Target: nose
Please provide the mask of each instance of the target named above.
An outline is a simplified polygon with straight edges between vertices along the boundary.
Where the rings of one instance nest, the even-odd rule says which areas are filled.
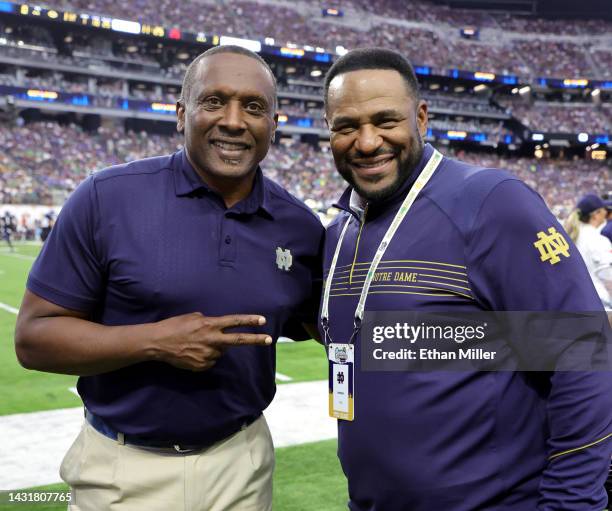
[[[355,148],[363,154],[370,154],[375,152],[382,146],[382,139],[379,135],[377,129],[371,125],[362,125],[359,129],[355,143]]]
[[[243,109],[241,103],[237,101],[230,101],[225,107],[221,121],[219,122],[219,126],[230,132],[237,132],[244,131],[246,128]]]

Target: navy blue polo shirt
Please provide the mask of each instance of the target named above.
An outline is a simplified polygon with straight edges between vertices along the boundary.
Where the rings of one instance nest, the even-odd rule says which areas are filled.
[[[468,511],[483,509],[515,511],[554,510],[602,510],[606,500],[603,488],[612,449],[612,377],[611,373],[425,372],[362,372],[359,334],[355,344],[355,421],[338,421],[340,461],[349,481],[350,510],[369,511]],[[599,311],[601,304],[578,251],[539,196],[518,179],[501,170],[480,168],[445,158],[404,219],[378,267],[365,305],[366,311],[557,311]],[[349,342],[353,329],[353,317],[366,274],[375,252],[412,182],[407,182],[402,189],[382,205],[368,207],[363,224],[350,207],[350,188],[340,200],[341,213],[328,228],[324,258],[325,277],[343,226],[351,217],[333,278],[329,308],[330,335],[334,342]],[[568,256],[560,255],[559,261],[543,260],[534,242],[552,227],[564,236],[569,245]],[[433,150],[428,144],[416,173],[421,171]]]
[[[268,318],[265,327],[252,327],[251,332],[270,334],[275,339],[296,321],[314,322],[319,301],[323,228],[319,220],[306,206],[258,171],[250,195],[228,210],[219,196],[206,187],[181,150],[174,154],[137,161],[105,169],[87,178],[69,198],[31,271],[27,285],[29,290],[45,299],[66,308],[90,313],[95,321],[105,325],[128,325],[154,322],[185,313],[198,312],[210,317],[231,314],[260,314]],[[119,431],[152,439],[188,444],[212,443],[237,430],[244,421],[260,414],[270,404],[275,392],[275,350],[273,346],[242,346],[229,348],[213,368],[200,373],[182,370],[161,362],[142,363],[100,375],[79,378],[78,390],[87,408]]]

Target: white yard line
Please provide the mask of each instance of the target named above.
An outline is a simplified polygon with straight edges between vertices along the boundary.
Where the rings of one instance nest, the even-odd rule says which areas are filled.
[[[78,433],[83,421],[83,408],[69,408],[50,411],[0,416],[0,490],[17,489],[60,482],[59,473],[59,466],[65,453]],[[278,386],[276,397],[265,413],[276,447],[282,447],[335,438],[337,434],[336,421],[327,416],[328,398],[328,386],[326,381],[316,381],[283,385]]]
[[[275,375],[276,380],[280,381],[281,382],[289,382],[293,380],[294,379],[290,377],[281,373],[276,372]]]
[[[18,309],[11,306],[7,304],[0,302],[0,309],[4,310],[8,312],[16,315],[19,311]]]
[[[6,250],[0,250],[0,255],[14,258],[24,260],[33,261],[37,258],[36,257],[23,254],[21,254],[14,252],[10,252]]]

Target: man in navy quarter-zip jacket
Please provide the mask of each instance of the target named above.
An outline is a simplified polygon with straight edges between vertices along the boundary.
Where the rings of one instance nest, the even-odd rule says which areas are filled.
[[[325,81],[326,118],[331,134],[331,146],[337,169],[350,185],[339,201],[340,213],[327,229],[324,274],[330,284],[327,342],[346,343],[353,337],[355,353],[354,388],[354,420],[338,420],[339,457],[348,481],[351,511],[470,511],[475,510],[520,511],[603,511],[607,501],[604,488],[612,447],[612,374],[608,372],[396,372],[364,371],[361,366],[361,336],[352,323],[367,273],[384,236],[411,187],[436,150],[423,142],[427,127],[427,105],[419,99],[417,80],[409,63],[394,51],[373,48],[351,51],[331,66]],[[406,214],[380,262],[365,301],[365,311],[601,311],[601,305],[580,255],[539,195],[515,177],[501,170],[480,168],[444,157]],[[551,258],[537,249],[538,233],[554,236],[560,250]],[[346,225],[333,276],[328,276],[341,233]],[[376,278],[386,272],[389,278]]]

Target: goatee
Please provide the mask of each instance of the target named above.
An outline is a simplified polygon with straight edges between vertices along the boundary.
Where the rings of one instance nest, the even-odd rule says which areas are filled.
[[[367,201],[372,203],[381,202],[387,199],[400,189],[413,173],[420,162],[424,151],[424,144],[419,132],[413,139],[409,148],[407,158],[398,160],[398,170],[396,178],[391,184],[386,187],[379,190],[365,190],[356,183],[351,170],[346,168],[338,171],[342,176],[360,196]]]

